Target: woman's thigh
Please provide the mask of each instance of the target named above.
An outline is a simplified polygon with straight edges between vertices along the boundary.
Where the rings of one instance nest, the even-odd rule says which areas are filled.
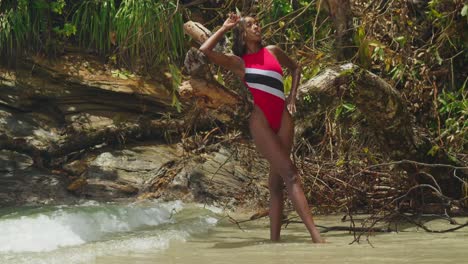
[[[287,153],[291,153],[293,143],[293,139],[294,131],[292,118],[286,108],[285,108],[282,119],[281,126],[277,134],[280,140],[281,144],[283,148]],[[280,175],[278,171],[271,166],[270,165],[269,177],[269,181],[270,191],[281,191],[283,187],[283,179]]]
[[[268,122],[259,108],[255,106],[250,119],[250,129],[253,139],[258,151],[268,160],[272,169],[278,173],[283,177],[294,176],[290,174],[295,174],[295,170],[290,158],[290,146],[292,145],[291,130],[291,119],[286,118],[282,123],[280,130],[276,135],[269,126]]]
[[[277,134],[278,135],[283,146],[288,153],[290,153],[291,152],[294,138],[294,123],[292,118],[286,107],[284,109],[282,119],[281,126]]]

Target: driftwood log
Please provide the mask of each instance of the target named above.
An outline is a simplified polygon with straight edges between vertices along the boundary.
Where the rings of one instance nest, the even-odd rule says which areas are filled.
[[[195,43],[193,47],[188,52],[185,59],[185,67],[190,75],[190,79],[182,83],[179,89],[182,100],[189,100],[189,98],[196,98],[198,108],[202,109],[206,108],[210,110],[210,114],[215,116],[218,119],[224,122],[231,121],[235,115],[238,115],[239,110],[245,106],[245,103],[240,96],[222,85],[214,79],[209,66],[207,58],[197,48],[211,35],[211,31],[207,29],[199,23],[190,21],[184,24],[184,32],[189,35]],[[226,45],[227,41],[225,37],[214,49],[219,52],[227,52]]]
[[[299,102],[299,113],[305,119],[312,109],[332,109],[342,102],[349,102],[356,106],[357,110],[363,115],[372,133],[382,152],[387,154],[393,160],[406,160],[415,162],[402,162],[398,164],[416,182],[436,186],[443,195],[457,199],[462,198],[463,178],[466,178],[467,168],[462,164],[458,164],[450,159],[447,153],[440,151],[433,155],[428,153],[432,146],[430,139],[426,138],[423,131],[414,122],[413,116],[408,112],[406,104],[399,92],[378,76],[353,64],[347,64],[337,67],[329,68],[301,85],[298,92]],[[432,166],[425,166],[417,162],[428,164],[440,164]],[[302,98],[314,98],[307,102]]]

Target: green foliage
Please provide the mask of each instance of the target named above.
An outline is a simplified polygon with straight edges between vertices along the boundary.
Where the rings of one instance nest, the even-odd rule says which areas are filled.
[[[463,9],[462,7],[461,13],[460,11],[461,16],[466,17],[467,21],[468,24],[468,4],[466,3],[465,2]]]
[[[142,64],[146,68],[150,68],[161,63],[166,63],[177,58],[183,54],[184,37],[183,28],[183,22],[181,14],[175,10],[176,6],[173,2],[144,0],[137,1],[133,0],[123,0],[115,16],[115,25],[117,42],[119,47],[119,53],[122,63],[127,63],[126,67],[133,68]]]
[[[65,42],[76,44],[89,50],[114,59],[115,62],[132,70],[148,70],[156,66],[167,65],[171,61],[178,60],[184,53],[184,43],[183,22],[181,12],[177,8],[175,1],[129,0],[116,1],[112,0],[87,0],[83,1],[47,0],[25,0],[11,1],[0,1],[0,53],[8,58],[39,51],[47,55],[55,55]]]
[[[378,75],[388,81],[390,85],[401,92],[408,105],[410,110],[420,124],[428,127],[439,145],[429,150],[428,155],[436,155],[438,150],[442,148],[452,153],[467,150],[467,123],[466,66],[468,60],[466,28],[468,15],[468,5],[466,1],[440,0],[432,0],[414,9],[409,8],[405,1],[389,1],[384,13],[377,5],[370,5],[360,10],[366,10],[362,17],[355,17],[353,22],[356,28],[354,42],[358,48],[358,52],[352,61]]]
[[[4,56],[9,60],[30,52],[42,52],[55,54],[59,42],[61,37],[69,37],[76,31],[71,24],[67,23],[60,17],[64,15],[66,4],[65,0],[50,1],[42,0],[29,1],[27,0],[20,0],[18,1],[10,1],[0,2],[0,54]]]
[[[461,89],[453,91],[443,91],[443,93],[439,95],[438,99],[439,105],[440,103],[439,113],[442,119],[445,120],[443,125],[441,128],[441,140],[445,140],[447,144],[452,146],[451,150],[456,151],[462,151],[468,146],[468,99],[465,91],[468,77]]]
[[[136,70],[141,69],[147,70],[156,66],[165,65],[181,57],[184,52],[184,43],[183,22],[181,13],[176,10],[176,6],[172,1],[124,0],[118,4],[113,0],[87,0],[80,4],[73,16],[73,23],[78,29],[78,39],[80,46],[94,50],[100,54],[109,56],[111,60],[130,69]],[[114,50],[118,56],[110,55]]]
[[[359,27],[356,31],[354,38],[354,42],[358,48],[358,53],[359,65],[364,68],[367,69],[370,67],[371,63],[371,56],[372,56],[370,48],[370,42],[368,38],[366,36],[365,28],[363,27]]]
[[[128,70],[118,69],[113,69],[115,70],[111,70],[111,72],[112,76],[118,78],[126,80],[130,78],[132,78],[136,76]]]
[[[427,156],[428,155],[433,157],[436,156],[440,149],[440,147],[436,145],[435,145],[427,152]]]
[[[13,56],[18,49],[20,51],[28,46],[25,44],[29,41],[30,35],[36,33],[31,31],[32,29],[30,11],[29,1],[25,0],[20,0],[16,5],[10,2],[11,1],[4,3],[0,2],[0,52],[8,57]]]
[[[315,63],[304,66],[302,70],[302,79],[307,80],[314,77],[315,76],[322,70],[320,63],[318,63],[318,61],[321,57],[322,56],[318,56],[314,59],[316,59]]]
[[[283,81],[284,89],[284,93],[287,94],[291,91],[292,83],[292,79],[291,75],[289,75],[285,77]]]
[[[224,86],[227,84],[225,84],[222,72],[222,68],[220,67],[219,66],[217,72],[215,76],[216,81],[220,83],[220,84]]]
[[[256,14],[260,17],[264,26],[264,30],[266,38],[273,43],[285,43],[302,45],[310,41],[319,42],[315,39],[325,39],[319,43],[329,48],[333,45],[327,37],[331,29],[331,21],[327,19],[327,14],[317,10],[315,1],[295,1],[294,5],[292,1],[286,0],[278,0],[276,1],[258,1],[260,13]],[[317,27],[313,26],[314,22],[317,22]]]
[[[78,34],[77,34],[79,45],[86,48],[90,48],[95,50],[101,54],[106,54],[110,51],[114,36],[111,34],[114,29],[114,20],[116,13],[115,0],[87,0],[82,2],[74,13],[72,18],[73,24],[78,30]]]
[[[386,46],[382,44],[377,41],[372,41],[368,44],[373,47],[374,47],[371,57],[374,61],[378,61],[380,62],[384,61],[385,55],[385,50]]]
[[[65,23],[63,27],[64,28],[56,27],[54,28],[54,32],[55,32],[59,35],[65,38],[69,37],[76,34],[76,26],[72,24],[68,23]]]
[[[398,80],[402,78],[404,74],[405,70],[405,65],[403,64],[398,64],[394,67],[393,67],[389,73],[390,74],[392,79],[394,80]]]
[[[50,7],[51,11],[58,14],[62,14],[63,10],[65,6],[66,5],[65,0],[58,0],[54,2],[52,2],[50,3]]]
[[[173,87],[172,88],[172,106],[176,108],[178,112],[182,112],[182,105],[178,99],[177,94],[178,88],[180,85],[182,81],[182,75],[179,69],[176,65],[170,64],[169,67]]]
[[[335,113],[335,119],[344,118],[348,117],[353,113],[355,112],[356,108],[356,107],[354,104],[345,102],[343,102],[336,108]]]
[[[273,1],[273,3],[272,8],[270,13],[271,17],[272,20],[276,20],[282,17],[283,17],[292,11],[292,7],[290,1],[285,0],[282,0],[278,1]]]

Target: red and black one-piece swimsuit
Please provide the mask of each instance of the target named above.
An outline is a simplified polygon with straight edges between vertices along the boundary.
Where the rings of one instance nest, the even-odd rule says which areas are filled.
[[[285,99],[283,81],[283,72],[281,66],[273,54],[270,53],[267,48],[263,47],[257,53],[247,54],[242,57],[245,65],[245,74],[244,81],[253,96],[254,104],[258,106],[263,112],[272,130],[276,133],[278,132],[281,126],[281,121],[285,103]]]

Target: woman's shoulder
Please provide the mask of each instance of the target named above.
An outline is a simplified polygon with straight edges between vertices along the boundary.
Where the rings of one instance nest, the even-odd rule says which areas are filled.
[[[276,57],[278,58],[280,56],[284,53],[282,49],[275,45],[268,45],[266,46],[265,47],[266,51],[267,50]]]
[[[277,46],[275,45],[268,45],[264,47],[266,48],[266,49],[271,52],[276,52],[281,49]]]

